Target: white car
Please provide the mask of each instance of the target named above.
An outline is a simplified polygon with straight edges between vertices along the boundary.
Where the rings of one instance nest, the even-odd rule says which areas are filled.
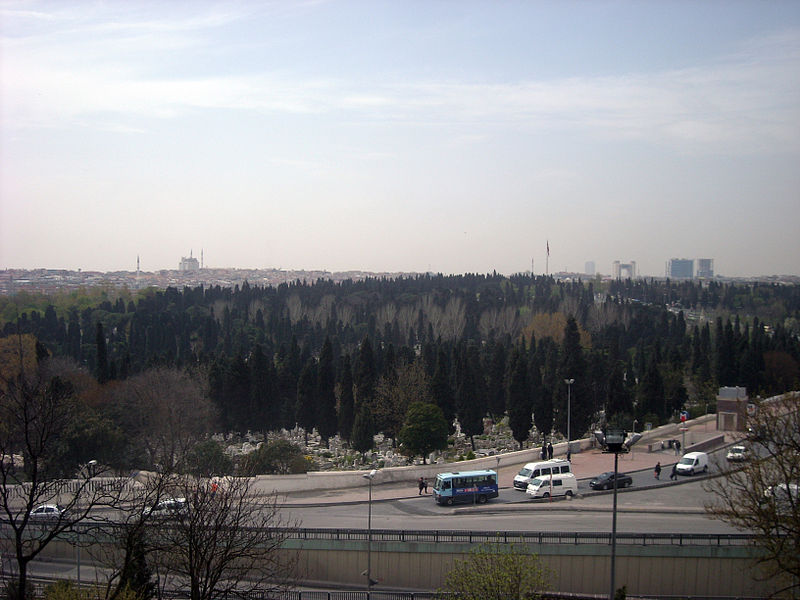
[[[742,462],[748,460],[750,455],[749,451],[746,446],[736,445],[737,446],[732,446],[726,456],[726,459],[730,462]]]
[[[766,488],[764,492],[764,496],[765,500],[773,502],[780,508],[789,508],[800,500],[800,485],[793,483],[780,483],[780,484]]]
[[[145,508],[143,512],[146,515],[154,517],[176,517],[186,513],[188,509],[187,500],[182,497],[177,498],[168,498],[160,501],[152,507]]]
[[[59,505],[55,504],[42,504],[33,509],[29,515],[29,519],[38,521],[47,520],[58,520],[61,516],[65,514],[65,509]]]

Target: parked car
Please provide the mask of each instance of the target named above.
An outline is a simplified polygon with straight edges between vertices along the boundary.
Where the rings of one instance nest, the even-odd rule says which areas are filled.
[[[33,509],[28,517],[32,520],[40,521],[57,520],[63,516],[66,512],[64,508],[57,504],[42,504]]]
[[[182,497],[178,498],[167,498],[160,501],[152,507],[148,507],[144,509],[144,515],[148,515],[154,517],[176,517],[186,513],[188,510],[188,505],[186,499]]]
[[[589,482],[589,486],[593,489],[599,490],[608,489],[613,489],[614,485],[614,472],[605,472],[596,477]],[[617,489],[632,486],[632,477],[624,473],[616,472]]]
[[[726,459],[730,462],[742,462],[748,460],[750,455],[749,451],[747,447],[742,445],[737,445],[731,447],[726,456]]]

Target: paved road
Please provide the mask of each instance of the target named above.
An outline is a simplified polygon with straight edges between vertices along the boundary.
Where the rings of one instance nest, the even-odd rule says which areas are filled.
[[[500,497],[482,506],[461,505],[446,507],[436,505],[431,494],[420,498],[415,482],[380,484],[378,475],[373,486],[373,528],[393,529],[524,530],[547,531],[610,531],[613,495],[611,491],[595,492],[587,483],[593,476],[613,468],[613,456],[599,451],[589,451],[572,456],[573,471],[579,479],[579,495],[572,500],[532,501],[524,493],[513,488],[512,481],[522,464],[499,469]],[[703,505],[711,499],[703,487],[704,476],[680,476],[676,482],[669,481],[670,468],[680,457],[670,450],[648,452],[645,446],[619,458],[619,470],[633,475],[633,486],[618,492],[618,530],[636,533],[739,533],[727,524],[707,518]],[[285,496],[283,514],[305,527],[342,528],[366,528],[368,488],[364,486],[353,489],[290,493]],[[709,477],[728,467],[724,457],[727,447],[710,453]],[[655,480],[653,468],[657,461],[663,466],[660,480]],[[714,435],[712,425],[695,426]],[[726,436],[726,445],[735,442],[739,436]]]
[[[481,506],[460,505],[449,507],[436,505],[432,497],[413,497],[372,503],[372,526],[378,529],[446,529],[479,531],[500,530],[558,531],[562,532],[579,531],[607,532],[611,530],[612,492],[603,492],[580,495],[572,500],[536,501],[522,500],[524,494],[512,489],[502,490],[500,498]],[[703,504],[710,499],[699,478],[674,485],[636,489],[618,493],[618,531],[641,533],[738,533],[735,529],[722,522],[711,520],[706,515]],[[366,529],[368,510],[367,503],[327,504],[285,507],[283,515],[299,520],[302,527]]]
[[[646,445],[634,446],[633,452],[619,457],[619,471],[633,474],[635,488],[668,482],[670,469],[680,458],[673,450],[667,449],[649,452]],[[286,506],[307,506],[348,503],[366,503],[368,498],[368,485],[365,480],[363,485],[355,488],[289,492],[282,497]],[[613,455],[604,453],[599,450],[592,450],[572,455],[572,470],[579,479],[579,493],[590,492],[588,481],[593,477],[603,472],[613,470],[614,462]],[[417,482],[381,483],[380,471],[374,480],[372,493],[373,501],[377,502],[418,497]],[[525,463],[520,463],[502,467],[498,470],[501,498],[491,502],[495,503],[525,497],[524,493],[506,495],[504,489],[514,492],[512,480]],[[689,423],[687,438],[701,439],[724,433],[716,431],[714,421],[710,423]],[[727,466],[723,452],[712,455],[708,473],[714,473]],[[729,445],[740,439],[740,434],[725,433],[724,445]],[[652,469],[658,461],[662,466],[661,481],[655,481]],[[442,471],[458,470],[457,463],[442,466]],[[681,482],[692,479],[681,476]]]

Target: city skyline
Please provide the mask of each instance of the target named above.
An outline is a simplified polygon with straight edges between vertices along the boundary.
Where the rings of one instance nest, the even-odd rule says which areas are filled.
[[[800,275],[800,72],[800,2],[472,2],[458,3],[319,1],[284,3],[105,3],[0,0],[0,152],[0,269],[134,270],[137,254],[144,270],[176,269],[181,257],[204,250],[207,267],[380,272],[498,273],[580,271],[591,260],[599,273],[610,273],[613,261],[635,261],[637,274],[660,277],[671,257],[714,258],[714,272],[723,276]]]

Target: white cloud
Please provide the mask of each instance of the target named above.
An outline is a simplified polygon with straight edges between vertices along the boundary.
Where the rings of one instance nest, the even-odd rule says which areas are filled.
[[[68,127],[70,120],[86,124],[86,117],[99,114],[169,118],[199,109],[246,110],[265,113],[328,114],[352,120],[412,121],[416,123],[474,122],[476,129],[512,127],[529,130],[580,129],[598,136],[679,144],[690,143],[713,148],[796,145],[800,128],[800,80],[797,76],[800,32],[792,31],[770,39],[749,42],[741,53],[709,65],[652,74],[636,73],[613,77],[591,77],[481,85],[468,82],[415,82],[392,84],[325,78],[294,79],[284,74],[264,73],[184,77],[154,76],[159,63],[153,62],[151,36],[126,38],[122,44],[133,44],[120,55],[120,39],[113,34],[89,44],[78,43],[75,52],[44,37],[4,40],[2,74],[6,127]],[[99,29],[155,31],[161,48],[196,47],[197,40],[180,41],[170,36],[231,21],[234,17],[212,15],[174,25],[157,22],[105,24]],[[142,48],[143,61],[130,60],[137,47]]]

